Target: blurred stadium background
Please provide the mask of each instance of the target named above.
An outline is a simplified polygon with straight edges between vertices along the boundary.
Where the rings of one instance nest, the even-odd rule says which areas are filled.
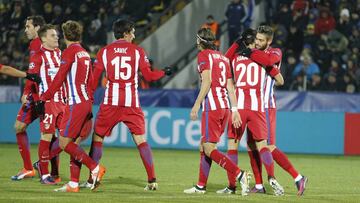
[[[170,66],[177,70],[174,75],[153,83],[141,82],[140,100],[146,116],[147,137],[153,148],[170,150],[155,150],[155,160],[159,162],[159,177],[163,171],[164,191],[152,198],[147,194],[145,199],[126,199],[130,201],[169,201],[174,192],[181,194],[182,190],[196,181],[197,174],[198,154],[194,151],[178,151],[185,149],[197,150],[200,134],[200,122],[189,120],[189,112],[197,94],[198,80],[196,61],[195,33],[202,26],[218,27],[216,31],[220,51],[225,52],[238,33],[248,27],[254,28],[263,23],[271,24],[275,31],[273,46],[281,48],[284,54],[281,69],[285,79],[285,85],[276,90],[277,104],[279,111],[277,121],[277,142],[279,147],[288,153],[307,154],[290,156],[296,166],[310,177],[309,196],[306,201],[355,201],[360,198],[359,175],[354,172],[359,170],[360,140],[360,59],[359,55],[360,41],[360,0],[275,0],[271,1],[259,0],[232,1],[228,0],[103,0],[0,0],[0,62],[26,71],[28,65],[27,40],[24,34],[24,21],[26,16],[38,14],[43,15],[47,22],[58,25],[70,19],[80,21],[84,27],[83,43],[94,57],[100,47],[114,40],[111,30],[112,22],[118,18],[130,18],[136,22],[136,43],[144,48],[153,62],[154,69]],[[8,191],[0,200],[7,200],[12,198],[11,188],[21,191],[27,191],[27,195],[13,200],[37,200],[31,198],[32,190],[23,185],[11,183],[9,178],[20,163],[16,145],[9,145],[4,143],[17,143],[13,126],[20,105],[19,101],[25,81],[0,74],[0,144],[0,160],[12,164],[0,172],[0,194],[4,191]],[[139,162],[137,155],[131,148],[135,147],[125,126],[119,125],[114,128],[111,137],[106,139],[106,146],[116,147],[105,150],[105,162],[111,164],[116,156],[117,151],[130,153],[134,162]],[[120,184],[119,175],[112,172],[109,189],[113,192],[138,190],[141,195],[141,187],[134,181],[124,181],[133,187],[116,187],[115,182]],[[39,140],[39,129],[37,121],[27,130],[34,148]],[[94,115],[104,93],[104,78],[95,93]],[[216,189],[227,181],[224,174],[218,175],[213,172],[215,185],[209,187]],[[170,162],[174,165],[168,169],[180,176],[175,181],[185,180],[176,186],[171,179],[164,180],[173,174],[166,170],[165,164]],[[282,171],[279,179],[284,181],[290,191],[295,191],[290,179]],[[180,163],[183,158],[179,153],[191,158],[182,164],[171,162],[171,156],[177,157]],[[230,201],[235,200],[213,195],[203,200]],[[126,176],[127,171],[113,164],[114,170]],[[337,189],[344,180],[345,186],[341,195],[337,195]],[[226,151],[225,135],[218,147]],[[28,183],[40,194],[41,187],[34,183]],[[64,174],[68,174],[66,158],[63,163]],[[249,168],[247,158],[241,154],[245,167]],[[139,179],[144,176],[143,170],[139,164]],[[290,194],[284,201],[295,201]],[[322,179],[322,174],[328,174],[329,178]],[[242,9],[231,9],[230,5],[239,7]],[[202,201],[198,196],[191,201]],[[77,199],[63,199],[58,200],[71,201]],[[178,174],[177,168],[185,174]],[[33,151],[33,160],[37,153]],[[188,201],[192,200],[188,197],[184,197]],[[339,169],[332,168],[335,164]],[[181,196],[175,201],[181,201]],[[241,150],[245,149],[242,143]]]

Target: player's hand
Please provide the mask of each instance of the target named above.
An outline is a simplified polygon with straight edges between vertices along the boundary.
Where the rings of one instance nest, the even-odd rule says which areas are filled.
[[[30,101],[27,99],[28,95],[22,95],[21,99],[21,103],[24,105]]]
[[[168,76],[172,75],[173,71],[171,67],[168,66],[163,69],[163,70],[167,76]]]
[[[253,51],[249,48],[247,47],[241,50],[240,51],[240,55],[244,56],[248,58],[250,58],[250,56],[252,52]]]
[[[42,81],[38,74],[33,74],[26,72],[26,77],[25,78],[32,81],[37,82],[35,83],[40,84]]]
[[[235,128],[240,128],[242,123],[240,115],[238,111],[234,111],[236,112],[232,112],[232,123]]]
[[[200,106],[201,105],[195,104],[194,105],[190,113],[190,116],[191,120],[195,121],[196,120],[198,119],[198,113]]]
[[[38,116],[44,116],[45,112],[45,101],[39,100],[37,101],[35,101],[34,106],[35,111]]]

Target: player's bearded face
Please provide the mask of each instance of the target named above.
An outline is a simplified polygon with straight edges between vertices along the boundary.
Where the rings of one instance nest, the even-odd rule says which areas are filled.
[[[258,33],[256,36],[255,45],[256,49],[263,50],[265,50],[268,46],[268,40],[266,36],[262,34]]]
[[[29,38],[30,40],[35,38],[37,33],[37,32],[33,24],[32,25],[32,20],[27,20],[25,26],[25,32],[27,36],[28,40]]]

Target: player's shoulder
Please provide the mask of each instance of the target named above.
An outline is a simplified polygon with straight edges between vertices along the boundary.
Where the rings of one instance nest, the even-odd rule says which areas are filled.
[[[29,48],[29,49],[33,51],[37,51],[40,50],[42,42],[41,44],[41,41],[39,37],[36,38],[30,41]]]
[[[282,52],[280,48],[276,48],[270,47],[268,48],[268,52],[269,52],[273,54],[279,55],[281,57],[282,56]]]

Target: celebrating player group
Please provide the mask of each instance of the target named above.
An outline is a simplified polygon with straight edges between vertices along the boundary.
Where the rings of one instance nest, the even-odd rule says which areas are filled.
[[[119,19],[113,23],[113,30],[116,41],[100,49],[93,63],[89,54],[81,45],[82,27],[78,22],[69,20],[61,25],[66,47],[62,52],[59,48],[59,40],[58,31],[54,25],[46,24],[42,16],[31,16],[26,19],[25,32],[31,42],[29,46],[30,55],[29,68],[27,72],[18,71],[10,66],[0,65],[0,72],[11,76],[27,78],[21,105],[15,124],[17,143],[23,163],[23,170],[10,178],[16,181],[39,175],[41,184],[54,185],[61,181],[59,174],[59,154],[63,151],[70,155],[70,181],[60,188],[55,189],[56,192],[79,192],[82,187],[95,191],[99,186],[107,169],[100,162],[103,151],[103,140],[119,122],[123,122],[128,128],[137,147],[147,174],[147,183],[144,190],[157,190],[158,186],[151,148],[145,138],[145,123],[144,114],[140,106],[138,91],[138,75],[139,70],[146,81],[155,81],[172,74],[171,68],[167,67],[162,70],[151,70],[151,66],[144,50],[131,42],[135,39],[135,24],[129,20]],[[262,165],[265,166],[269,183],[275,195],[284,195],[284,189],[276,179],[274,173],[274,160],[293,177],[299,194],[303,196],[308,178],[299,173],[280,149],[276,147],[275,137],[276,119],[276,105],[274,95],[274,85],[282,85],[284,81],[280,71],[282,52],[270,46],[274,34],[270,26],[259,26],[257,30],[247,29],[225,54],[216,50],[214,34],[207,28],[200,29],[197,34],[198,58],[198,69],[201,79],[201,88],[190,114],[192,120],[198,119],[198,112],[202,106],[199,177],[196,186],[183,190],[188,194],[198,193],[202,194],[206,193],[206,187],[212,160],[227,171],[229,185],[216,192],[222,194],[235,194],[237,182],[241,188],[241,195],[252,193],[266,193],[262,178]],[[81,141],[88,137],[91,131],[93,116],[92,112],[93,94],[104,71],[107,79],[105,95],[96,116],[90,151],[86,153],[80,146]],[[38,151],[38,160],[32,164],[26,128],[39,117],[41,135]],[[250,189],[251,173],[238,166],[238,143],[247,129],[247,140],[250,163],[256,184]],[[227,125],[228,151],[226,155],[217,150],[216,146]],[[80,171],[83,163],[89,170],[89,179],[80,184]]]

